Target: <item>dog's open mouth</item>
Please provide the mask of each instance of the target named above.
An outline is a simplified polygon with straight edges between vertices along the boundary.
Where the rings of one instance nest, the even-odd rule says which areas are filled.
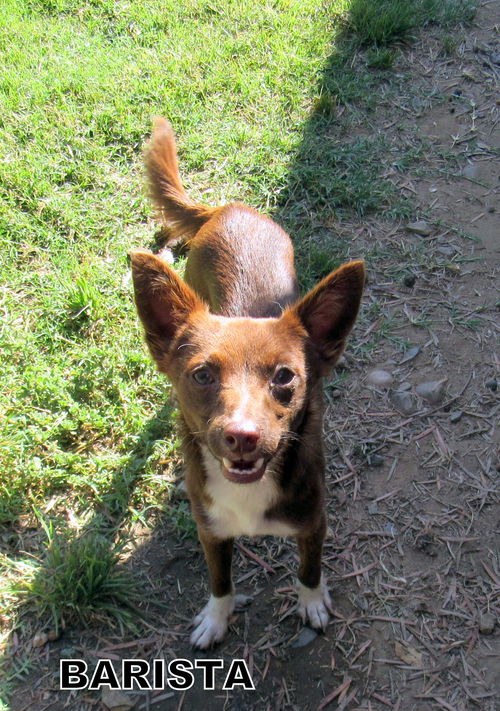
[[[255,482],[263,477],[266,467],[266,463],[263,457],[253,461],[237,460],[233,461],[223,457],[223,473],[226,478],[235,483],[248,483]]]

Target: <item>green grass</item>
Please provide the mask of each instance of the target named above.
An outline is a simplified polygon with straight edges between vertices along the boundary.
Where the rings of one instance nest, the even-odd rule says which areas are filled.
[[[72,624],[85,625],[96,620],[106,618],[115,622],[122,631],[126,627],[135,631],[140,613],[136,603],[144,600],[144,591],[130,571],[120,565],[123,543],[116,544],[98,532],[88,531],[76,537],[60,532],[55,532],[50,525],[45,527],[46,538],[42,560],[29,562],[25,560],[10,565],[18,568],[21,573],[8,588],[9,594],[15,598],[22,614],[35,611],[39,627],[60,633],[63,628]]]
[[[17,594],[42,610],[52,609],[55,620],[66,616],[64,588],[79,579],[85,587],[98,576],[93,547],[115,571],[115,549],[109,542],[125,523],[165,512],[180,534],[193,532],[186,508],[169,501],[179,457],[168,383],[156,373],[144,348],[134,309],[126,254],[131,248],[152,245],[155,227],[143,184],[141,151],[155,114],[168,115],[178,133],[181,169],[189,192],[212,205],[238,198],[276,216],[294,237],[303,287],[309,287],[344,259],[348,247],[335,233],[332,220],[344,215],[409,216],[411,205],[384,175],[389,165],[409,167],[419,154],[394,154],[382,135],[372,136],[371,118],[376,115],[381,86],[387,87],[396,55],[391,43],[414,33],[425,22],[449,23],[469,19],[471,2],[381,2],[354,0],[281,0],[250,3],[239,0],[145,0],[4,0],[0,8],[0,155],[0,342],[3,386],[0,398],[0,522],[12,535],[1,565],[9,576],[27,577]],[[56,520],[71,514],[78,523],[76,542],[57,540],[25,569],[17,536],[37,523],[39,510]],[[108,595],[104,586],[89,602],[73,599],[73,607],[92,611]],[[57,590],[44,587],[43,571],[56,570]],[[96,519],[106,539],[82,538],[84,531],[95,530]],[[395,16],[402,17],[407,26],[396,26]]]
[[[474,18],[476,4],[467,0],[415,0],[411,3],[406,0],[353,0],[350,8],[348,21],[350,30],[358,42],[362,45],[371,45],[382,46],[397,41],[409,39],[417,28],[433,23],[437,23],[443,26],[447,26],[462,22],[469,22]]]

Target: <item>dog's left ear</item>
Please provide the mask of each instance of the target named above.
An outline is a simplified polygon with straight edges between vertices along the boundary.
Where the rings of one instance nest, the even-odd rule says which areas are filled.
[[[291,310],[298,318],[307,331],[319,358],[320,370],[321,375],[327,375],[340,357],[345,346],[349,334],[357,317],[365,280],[365,270],[363,261],[355,261],[342,266],[322,280],[318,285],[293,306]]]

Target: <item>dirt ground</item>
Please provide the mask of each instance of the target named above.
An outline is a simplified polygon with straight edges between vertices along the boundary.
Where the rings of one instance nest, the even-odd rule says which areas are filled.
[[[175,659],[217,658],[228,664],[233,657],[247,660],[256,691],[221,691],[222,673],[214,691],[202,691],[200,675],[189,691],[128,692],[122,702],[107,699],[111,709],[166,709],[338,709],[371,711],[496,710],[500,699],[500,584],[498,474],[500,465],[493,427],[498,409],[498,206],[499,166],[494,156],[498,141],[499,16],[497,3],[483,3],[473,27],[468,29],[453,54],[444,54],[431,34],[403,52],[407,69],[411,65],[415,81],[449,99],[428,102],[417,110],[403,107],[395,121],[389,106],[377,116],[374,129],[393,136],[395,142],[423,136],[434,148],[419,167],[389,176],[418,201],[415,220],[425,214],[424,236],[408,230],[406,224],[365,219],[336,226],[340,234],[350,236],[353,254],[361,255],[376,242],[385,256],[370,263],[364,317],[359,323],[353,343],[326,394],[325,439],[328,453],[329,533],[323,561],[336,612],[323,636],[306,632],[294,613],[293,582],[298,560],[293,542],[277,539],[241,540],[235,553],[234,578],[239,592],[253,597],[249,609],[235,614],[226,641],[209,654],[194,654],[188,643],[187,625],[207,596],[205,566],[197,540],[180,538],[165,524],[152,531],[139,531],[130,564],[144,571],[156,591],[161,590],[166,605],[141,639],[74,631],[40,649],[39,667],[13,698],[12,711],[104,708],[101,693],[57,691],[59,657],[85,658],[91,665],[99,658]],[[371,350],[362,350],[389,321],[394,338],[379,338]],[[391,382],[376,384],[374,369],[388,372]],[[436,383],[423,398],[415,389],[425,383]]]

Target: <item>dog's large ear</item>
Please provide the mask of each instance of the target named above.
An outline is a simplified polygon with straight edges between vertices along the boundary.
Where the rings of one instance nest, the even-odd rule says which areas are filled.
[[[365,280],[365,271],[363,261],[355,261],[342,266],[322,280],[319,284],[292,307],[292,312],[297,316],[308,333],[319,358],[319,367],[321,375],[327,375],[342,353],[348,336],[355,322],[359,308]]]
[[[152,355],[160,367],[178,329],[184,324],[191,313],[196,310],[206,310],[205,304],[195,293],[163,260],[146,250],[135,250],[130,253],[133,280],[137,310],[145,330],[146,340]]]

